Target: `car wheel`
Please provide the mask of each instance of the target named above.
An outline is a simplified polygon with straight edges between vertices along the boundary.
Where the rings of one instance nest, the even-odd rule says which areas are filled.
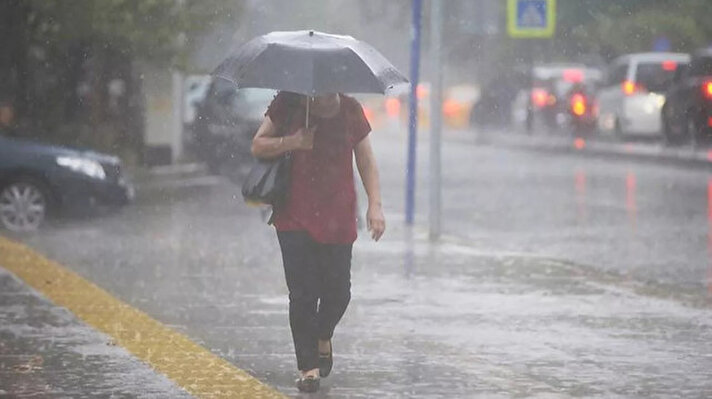
[[[678,126],[673,125],[673,122],[667,118],[663,118],[662,124],[663,126],[663,137],[666,145],[677,145],[684,141],[687,135],[685,132],[685,127],[679,127],[680,123],[675,124]]]
[[[617,116],[614,122],[614,134],[615,138],[619,141],[625,141],[626,139],[625,133],[623,131],[618,117]]]
[[[18,179],[11,182],[0,188],[0,223],[5,228],[11,231],[18,232],[27,232],[37,230],[44,221],[48,212],[49,202],[49,198],[47,192],[42,184],[31,179]]]
[[[689,137],[690,143],[694,149],[699,146],[699,133],[698,135],[696,124],[693,117],[689,116],[688,117],[685,123],[686,123],[686,136]]]
[[[696,148],[701,145],[708,145],[709,139],[706,134],[705,126],[700,115],[693,112],[689,112],[686,123],[687,131],[691,141],[692,146]]]
[[[661,109],[661,117],[662,137],[664,141],[664,144],[669,146],[676,145],[679,141],[679,136],[676,135],[671,124],[672,115],[667,106],[667,104]]]

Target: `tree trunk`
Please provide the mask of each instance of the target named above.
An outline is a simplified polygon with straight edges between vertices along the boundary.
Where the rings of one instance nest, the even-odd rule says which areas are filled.
[[[27,22],[28,6],[20,0],[5,0],[0,2],[0,81],[5,82],[0,89],[0,96],[14,103],[18,116],[26,115],[27,110],[29,90],[28,81],[27,51],[28,47],[28,27]]]

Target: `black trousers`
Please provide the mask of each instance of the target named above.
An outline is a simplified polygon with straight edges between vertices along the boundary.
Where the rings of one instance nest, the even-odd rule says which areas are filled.
[[[277,232],[281,249],[286,280],[289,291],[289,319],[296,353],[298,369],[304,371],[318,368],[318,339],[327,340],[331,338],[337,324],[343,315],[350,300],[350,276],[352,244],[324,244],[316,242],[304,231]]]

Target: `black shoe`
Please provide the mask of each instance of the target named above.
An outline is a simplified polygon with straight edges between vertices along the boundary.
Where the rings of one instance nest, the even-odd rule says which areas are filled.
[[[299,390],[301,392],[313,393],[318,391],[320,387],[320,379],[312,376],[302,377],[297,379],[296,383]]]
[[[331,340],[329,341],[330,351],[328,354],[319,354],[319,371],[321,377],[327,377],[330,373],[332,369],[333,365],[333,348]]]

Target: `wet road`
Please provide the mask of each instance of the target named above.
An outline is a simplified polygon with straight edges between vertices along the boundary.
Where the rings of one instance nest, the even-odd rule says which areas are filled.
[[[562,259],[641,280],[671,284],[697,295],[712,296],[712,174],[709,170],[686,168],[651,163],[503,149],[474,145],[474,138],[458,134],[458,142],[445,143],[443,159],[443,232],[468,245],[488,251],[520,252]],[[427,226],[427,141],[419,153],[420,160],[417,222]],[[393,150],[379,159],[386,169],[398,169],[404,161],[404,151]],[[395,211],[402,209],[403,193],[389,190],[389,205]],[[402,184],[402,176],[387,174],[387,187]]]
[[[481,147],[460,142],[445,144],[444,244],[432,246],[423,241],[427,192],[424,178],[418,182],[418,227],[413,237],[402,228],[404,144],[397,134],[373,136],[381,169],[389,231],[383,243],[358,242],[355,249],[352,304],[335,337],[336,367],[319,397],[338,398],[409,397],[427,398],[480,397],[708,397],[712,392],[712,318],[706,289],[709,277],[708,172]],[[243,206],[238,189],[224,182],[173,189],[143,188],[138,203],[118,214],[87,220],[64,220],[22,240],[119,297],[288,394],[293,395],[294,362],[286,315],[287,298],[274,232],[261,221],[256,210]],[[426,176],[426,146],[422,145],[420,177]],[[684,298],[669,299],[670,293],[687,292]],[[651,279],[665,284],[642,284]]]

